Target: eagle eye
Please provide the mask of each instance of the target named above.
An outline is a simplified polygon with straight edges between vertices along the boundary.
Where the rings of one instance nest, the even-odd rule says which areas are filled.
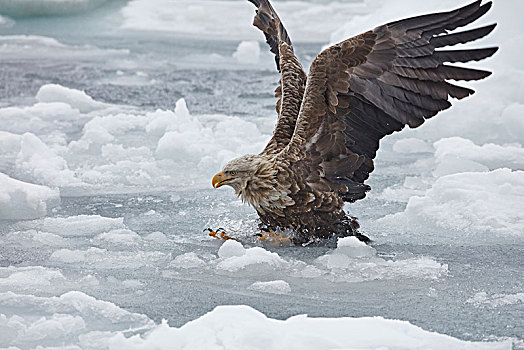
[[[230,171],[230,173],[232,176],[236,176],[237,172],[235,171]]]

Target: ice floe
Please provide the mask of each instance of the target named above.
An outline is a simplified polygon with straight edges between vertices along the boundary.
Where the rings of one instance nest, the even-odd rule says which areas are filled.
[[[93,349],[108,349],[108,338],[114,336],[118,331],[123,332],[130,331],[134,328],[149,328],[154,325],[152,321],[144,315],[128,312],[111,303],[102,301],[77,291],[71,291],[57,296],[48,297],[18,294],[11,292],[0,293],[0,308],[2,312],[0,316],[0,346],[15,346],[22,349],[50,347]]]
[[[49,210],[56,206],[60,203],[60,195],[58,190],[44,186],[23,182],[12,178],[5,174],[0,173],[0,219],[32,219],[45,216]]]
[[[495,239],[506,237],[522,239],[524,230],[522,219],[521,207],[524,190],[524,172],[507,169],[498,169],[488,172],[463,172],[439,177],[423,195],[410,197],[404,211],[379,220],[383,226],[395,227],[404,232],[419,233],[434,232],[448,232],[448,238],[468,237],[482,240],[491,237]]]
[[[39,89],[35,97],[37,101],[43,103],[60,102],[65,103],[73,108],[77,109],[82,113],[87,113],[95,110],[99,110],[110,106],[94,100],[88,95],[85,92],[69,88],[56,84],[46,84]]]
[[[260,53],[260,44],[256,41],[243,41],[238,44],[236,51],[233,54],[233,56],[238,62],[243,63],[248,63],[254,64],[259,61]]]
[[[378,255],[376,250],[354,237],[348,237],[338,240],[337,248],[310,261],[304,261],[294,258],[284,258],[276,252],[272,252],[260,247],[245,247],[239,242],[232,240],[225,241],[218,251],[218,258],[208,262],[216,266],[217,273],[230,273],[246,275],[265,275],[278,276],[283,278],[288,275],[301,279],[319,279],[333,283],[356,282],[405,278],[432,279],[437,279],[447,274],[448,266],[440,263],[429,257],[404,257],[397,259],[386,259]],[[192,267],[205,267],[204,261],[192,252],[176,257],[172,264]],[[258,284],[254,287],[265,288],[263,284]],[[267,288],[272,288],[270,283]]]
[[[375,280],[405,278],[411,278],[434,279],[447,274],[448,268],[447,264],[441,264],[431,258],[425,257],[412,257],[394,260],[385,259],[377,255],[377,251],[354,237],[346,237],[338,240],[337,248],[330,252],[317,258],[312,265],[315,268],[306,268],[298,273],[297,276],[304,277],[317,277],[321,275],[326,279],[333,282],[359,282],[371,280]]]
[[[124,49],[101,49],[97,47],[88,45],[79,46],[73,45],[66,45],[54,38],[37,35],[0,35],[0,53],[3,60],[37,59],[48,58],[62,61],[74,59],[77,60],[103,60],[110,56],[123,58],[129,54],[129,51]],[[37,3],[41,1],[33,1]],[[12,2],[17,3],[17,1]]]
[[[256,124],[237,117],[218,115],[191,115],[183,98],[178,101],[174,111],[161,110],[140,113],[130,107],[109,105],[94,100],[84,92],[49,83],[41,87],[36,95],[37,103],[32,106],[0,108],[0,120],[5,121],[5,131],[0,132],[0,157],[13,165],[16,171],[24,180],[55,187],[66,188],[68,193],[77,193],[98,188],[120,188],[142,186],[164,187],[176,184],[176,176],[184,169],[197,168],[202,174],[194,178],[194,184],[208,183],[210,177],[220,166],[233,157],[246,153],[257,153],[269,137],[261,133]],[[81,135],[68,142],[66,136],[83,125]],[[250,138],[250,143],[245,142],[246,137]],[[129,138],[130,133],[136,137]]]
[[[246,2],[191,0],[178,1],[158,0],[135,0],[128,3],[122,11],[124,22],[122,26],[125,30],[159,31],[174,32],[193,36],[218,37],[229,39],[254,40],[263,41],[263,35],[255,28],[251,26],[254,9],[253,5]],[[367,6],[360,3],[346,3],[342,2],[322,3],[293,1],[295,2],[277,2],[273,5],[283,20],[294,41],[311,41],[324,42],[328,40],[331,33],[343,23],[367,10]],[[309,26],[303,26],[306,22]]]
[[[91,268],[102,269],[130,269],[149,268],[154,269],[159,266],[165,266],[169,260],[169,255],[158,251],[135,251],[113,251],[101,248],[92,247],[85,250],[60,249],[53,252],[49,259],[54,263],[58,265],[65,264],[83,264]]]
[[[103,217],[99,215],[76,215],[78,216],[58,217],[49,217],[31,222],[27,222],[19,224],[22,227],[30,229],[37,229],[41,231],[53,233],[63,237],[77,237],[75,236],[93,237],[98,234],[117,229],[124,229],[123,218],[113,218]]]
[[[217,269],[231,272],[235,272],[249,267],[255,269],[267,267],[276,268],[283,266],[286,262],[276,253],[270,252],[260,247],[254,247],[245,249],[242,244],[233,240],[227,240],[220,248],[218,252],[219,257],[222,259],[217,265]]]
[[[520,303],[524,303],[524,293],[506,294],[497,294],[489,295],[485,292],[478,292],[473,297],[469,298],[466,302],[474,305],[478,307],[487,307],[494,308],[508,305],[512,305]]]
[[[433,147],[426,142],[420,139],[416,138],[403,138],[396,141],[393,145],[393,151],[399,153],[417,153],[434,152]]]
[[[53,186],[57,187],[66,185],[73,186],[81,184],[81,182],[69,168],[64,158],[58,155],[52,150],[36,136],[30,133],[26,133],[21,136],[20,143],[20,151],[17,156],[16,163],[17,170],[34,181],[44,185]]]
[[[82,13],[92,9],[106,2],[108,0],[5,0],[0,5],[0,13],[6,14],[10,16],[19,17],[46,16],[50,16],[69,15]]]
[[[0,315],[0,346],[15,346],[21,349],[33,348],[37,345],[65,349],[174,349],[210,349],[220,346],[226,349],[248,348],[253,349],[330,349],[334,347],[406,349],[435,348],[458,349],[511,349],[511,341],[490,342],[469,342],[424,330],[405,321],[391,320],[378,317],[350,318],[312,318],[302,314],[282,321],[269,318],[262,313],[248,306],[221,306],[179,328],[171,327],[165,321],[157,325],[144,315],[128,312],[111,303],[102,301],[77,291],[71,291],[58,296],[46,297],[16,294],[12,292],[0,293],[0,305],[4,311]]]
[[[285,294],[291,292],[291,288],[289,284],[285,281],[281,280],[277,280],[273,281],[269,281],[265,282],[259,281],[252,284],[247,289],[261,292],[277,294]]]
[[[110,339],[110,349],[172,349],[173,343],[180,349],[212,349],[216,348],[233,349],[284,349],[316,350],[340,348],[379,349],[409,349],[432,348],[461,349],[511,349],[511,342],[489,343],[474,343],[461,341],[451,337],[426,331],[405,321],[389,320],[380,317],[331,319],[327,318],[311,318],[304,315],[295,316],[283,321],[268,318],[260,312],[247,306],[219,306],[209,313],[179,328],[173,328],[164,322],[144,336],[135,336],[128,338],[120,334]]]

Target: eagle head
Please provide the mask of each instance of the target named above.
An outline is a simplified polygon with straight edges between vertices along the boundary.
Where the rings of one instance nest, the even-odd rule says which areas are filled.
[[[254,155],[244,155],[244,156],[234,159],[226,164],[221,171],[214,176],[212,180],[212,184],[215,189],[224,185],[232,186],[237,194],[241,194],[246,188],[251,180],[256,176],[260,163],[260,159]]]

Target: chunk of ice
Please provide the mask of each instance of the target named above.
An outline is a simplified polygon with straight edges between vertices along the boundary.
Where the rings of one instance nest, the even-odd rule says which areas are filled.
[[[236,51],[233,54],[233,56],[238,62],[248,64],[254,64],[258,63],[260,55],[260,47],[258,41],[243,41],[238,44]]]
[[[422,140],[417,138],[404,138],[397,141],[393,144],[393,151],[399,153],[417,153],[432,152],[434,151],[433,147]]]
[[[470,298],[465,302],[468,303],[473,304],[478,307],[489,307],[494,308],[503,306],[508,305],[512,305],[520,303],[524,303],[524,293],[506,294],[497,294],[489,295],[485,292],[480,292],[475,294],[472,298]]]
[[[259,281],[254,283],[247,289],[261,292],[277,294],[285,294],[291,292],[291,288],[289,284],[285,281],[281,280],[263,282]]]
[[[23,182],[12,178],[0,172],[0,219],[33,219],[47,215],[47,210],[56,206],[60,203],[60,199],[59,190],[39,185]]]
[[[75,89],[71,89],[57,84],[47,84],[42,86],[41,86],[36,95],[36,99],[40,102],[61,102],[67,104],[83,113],[86,113],[104,108],[108,105],[94,100],[84,92]]]
[[[486,343],[462,341],[452,337],[424,330],[405,321],[389,320],[379,317],[352,318],[348,317],[335,319],[329,318],[310,318],[305,315],[295,316],[283,321],[268,318],[263,314],[248,306],[219,306],[209,313],[179,328],[169,327],[165,321],[146,335],[127,338],[122,334],[115,335],[110,342],[110,349],[143,349],[154,348],[159,350],[171,349],[174,343],[182,349],[278,349],[323,350],[339,348],[370,349],[419,349],[423,348],[446,349],[507,350],[511,349],[511,341]]]
[[[35,228],[39,230],[52,233],[64,237],[71,237],[82,236],[93,237],[101,233],[117,229],[124,229],[123,218],[113,218],[103,217],[99,215],[78,215],[76,216],[61,217],[51,218],[47,218],[20,224],[21,227],[31,228]]]
[[[280,267],[286,264],[286,261],[281,258],[277,253],[270,252],[260,247],[256,247],[245,249],[242,244],[233,240],[229,240],[224,242],[219,251],[219,255],[222,260],[217,265],[217,269],[232,272],[244,269],[250,266],[253,267],[269,267],[273,269]]]
[[[513,171],[509,169],[497,169],[492,171],[480,173],[471,172],[452,174],[438,178],[431,188],[427,190],[423,196],[414,196],[409,199],[406,209],[402,212],[384,217],[377,222],[382,226],[394,227],[405,232],[438,233],[443,238],[459,239],[463,237],[473,237],[480,242],[492,239],[498,240],[504,237],[524,239],[524,223],[522,219],[522,193],[524,193],[524,171]]]

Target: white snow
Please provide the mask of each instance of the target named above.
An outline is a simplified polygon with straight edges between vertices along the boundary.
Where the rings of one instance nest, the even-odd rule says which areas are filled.
[[[295,316],[283,321],[272,319],[248,306],[219,306],[212,311],[179,328],[171,327],[165,322],[156,325],[144,315],[128,312],[111,303],[98,300],[78,291],[71,291],[56,297],[41,297],[17,294],[10,292],[0,293],[0,306],[5,313],[0,314],[0,346],[18,346],[24,348],[31,344],[46,344],[64,349],[78,348],[87,349],[211,349],[220,347],[226,349],[305,349],[363,348],[414,349],[426,348],[467,349],[511,349],[511,342],[506,341],[486,343],[462,341],[448,336],[426,331],[405,321],[390,320],[379,317],[349,318],[311,318],[304,315]],[[13,309],[20,313],[13,315]]]
[[[346,237],[338,240],[337,248],[310,261],[305,261],[295,258],[283,258],[278,253],[269,251],[261,247],[246,247],[240,242],[233,240],[228,240],[223,243],[218,250],[218,257],[201,257],[195,252],[185,253],[177,256],[169,264],[168,268],[192,268],[207,269],[213,265],[217,274],[225,274],[252,276],[260,275],[283,278],[290,276],[301,279],[316,279],[331,283],[358,282],[378,280],[392,280],[409,278],[435,280],[448,274],[448,264],[442,264],[429,257],[419,256],[410,256],[393,259],[386,259],[378,256],[377,251],[354,237]],[[288,290],[282,286],[283,282],[267,283],[260,281],[255,281],[248,289],[265,291],[276,290]]]
[[[57,217],[51,218],[51,217],[21,224],[22,227],[31,228],[35,228],[39,230],[56,234],[64,237],[91,236],[116,229],[126,228],[123,223],[123,218],[113,218],[103,217],[99,215],[77,215],[79,216]]]
[[[448,175],[438,178],[422,196],[414,196],[410,198],[404,211],[396,214],[387,216],[379,220],[381,226],[397,229],[401,231],[413,233],[418,232],[422,233],[439,231],[442,237],[448,236],[454,239],[473,236],[477,240],[496,239],[505,237],[524,239],[524,223],[522,219],[522,205],[524,198],[524,172],[507,169],[497,169],[489,172],[466,172]]]
[[[291,289],[290,285],[286,281],[280,280],[273,281],[269,281],[265,282],[259,281],[252,284],[247,289],[261,292],[277,294],[283,294],[290,293]]]
[[[260,55],[260,47],[258,41],[243,41],[238,44],[236,51],[233,54],[233,56],[238,62],[243,63],[251,64],[258,63]]]
[[[124,21],[122,28],[129,30],[173,32],[195,36],[248,40],[263,40],[263,36],[260,31],[251,25],[255,10],[254,6],[246,1],[233,1],[179,0],[175,1],[163,0],[134,0],[129,2],[122,11]],[[290,2],[275,2],[273,5],[282,19],[294,42],[301,41],[326,42],[329,38],[331,33],[339,27],[341,23],[351,20],[357,15],[367,10],[367,4],[348,2],[338,2],[322,3],[294,1]]]
[[[92,247],[85,250],[81,250],[61,249],[54,252],[50,257],[50,261],[59,265],[64,264],[75,264],[82,263],[93,268],[100,269],[126,269],[131,268],[135,269],[144,268],[155,268],[159,266],[165,266],[169,258],[167,254],[157,251],[114,251],[96,247]]]
[[[14,26],[15,22],[15,21],[8,17],[0,15],[0,27],[6,28],[10,28],[10,27]]]
[[[27,247],[32,247],[36,245],[64,247],[69,244],[68,240],[58,235],[52,233],[39,231],[32,229],[28,230],[22,231],[15,231],[7,233],[5,237],[5,241],[16,242],[20,245]]]
[[[478,307],[487,307],[494,308],[508,305],[512,305],[520,303],[524,303],[524,293],[506,294],[497,294],[489,295],[485,292],[480,292],[475,294],[472,298],[470,298],[465,302],[473,304]]]
[[[38,59],[47,58],[57,60],[78,60],[95,59],[101,61],[106,60],[109,55],[115,58],[122,58],[128,55],[130,51],[123,49],[101,49],[94,46],[87,45],[77,46],[64,44],[54,38],[37,35],[0,35],[0,53],[3,59]],[[13,1],[14,4],[19,1]],[[42,1],[36,0],[37,3]],[[2,12],[0,6],[0,14]]]
[[[58,205],[60,201],[59,192],[57,189],[52,189],[48,187],[24,182],[12,178],[5,174],[0,173],[0,219],[33,219],[47,215],[48,210]]]
[[[48,132],[56,131],[57,124],[66,124],[71,123],[75,120],[83,120],[82,116],[79,111],[64,103],[38,103],[27,107],[14,107],[0,108],[0,121],[2,122],[4,135],[8,132],[15,133],[11,137],[19,136],[27,131],[37,135],[41,135],[45,137]],[[9,150],[4,148],[1,152],[6,152]],[[54,137],[61,136],[55,132]]]
[[[433,144],[435,151],[435,156],[438,163],[448,157],[452,157],[460,161],[472,161],[483,165],[491,169],[506,167],[516,170],[524,170],[524,149],[520,144],[508,145],[500,145],[489,143],[479,146],[470,140],[456,137],[450,138],[443,138]]]
[[[20,149],[16,161],[16,168],[23,174],[30,177],[34,181],[44,185],[53,186],[60,186],[67,185],[74,186],[82,183],[69,168],[65,159],[55,153],[35,135],[30,133],[26,133],[21,136],[20,143]]]
[[[370,246],[360,241],[355,237],[346,237],[338,240],[337,248],[330,252],[317,258],[314,262],[314,269],[308,268],[298,273],[297,276],[307,278],[317,278],[320,274],[326,279],[332,282],[359,282],[373,280],[408,278],[436,279],[447,274],[448,268],[447,264],[441,264],[430,258],[426,257],[411,257],[403,259],[393,260],[387,260],[378,256],[376,250]]]
[[[230,272],[234,272],[248,268],[255,270],[264,269],[268,267],[274,269],[284,265],[287,263],[276,253],[270,252],[260,247],[244,248],[241,243],[233,240],[227,240],[221,246],[218,253],[222,260],[216,265],[217,269]]]
[[[393,143],[393,151],[400,153],[415,153],[432,152],[434,151],[432,147],[422,140],[415,138],[403,138]]]
[[[127,249],[137,247],[139,242],[143,239],[135,232],[128,229],[118,229],[107,232],[102,233],[97,236],[93,239],[93,243],[94,243],[101,247],[116,250]]]
[[[205,261],[198,257],[196,253],[192,252],[187,253],[176,256],[174,260],[170,262],[169,267],[186,269],[197,268],[205,268],[207,265]]]
[[[94,100],[83,91],[72,89],[56,84],[46,84],[39,89],[35,97],[37,101],[44,103],[59,102],[67,104],[73,108],[78,109],[81,113],[85,113],[109,107],[105,104]]]
[[[262,134],[254,123],[235,117],[215,116],[216,121],[214,127],[210,127],[203,119],[190,114],[184,100],[182,99],[177,102],[174,114],[159,111],[148,117],[153,120],[147,124],[146,129],[153,134],[160,134],[165,130],[157,145],[155,152],[156,157],[162,159],[168,159],[178,163],[197,162],[196,166],[210,175],[219,167],[237,155],[257,152],[262,148],[268,137]],[[250,139],[250,143],[245,143],[246,137]]]
[[[7,277],[0,277],[0,288],[3,290],[17,289],[19,291],[29,288],[45,289],[53,284],[65,283],[66,279],[60,271],[49,269],[39,266],[34,266],[30,267],[15,268],[15,267],[0,268],[0,275],[9,274]]]
[[[380,317],[331,319],[327,318],[311,318],[304,315],[295,316],[283,321],[268,318],[260,312],[247,306],[220,306],[202,317],[179,328],[171,328],[164,322],[143,337],[135,336],[127,338],[119,333],[110,340],[110,349],[173,349],[173,344],[176,344],[176,349],[283,349],[318,350],[327,349],[445,349],[511,349],[511,342],[491,343],[472,343],[458,340],[451,337],[426,331],[405,321],[387,320]]]
[[[96,347],[97,339],[91,339],[96,331],[101,335],[113,335],[111,331],[119,330],[126,331],[133,327],[151,327],[154,323],[143,315],[129,312],[116,306],[112,303],[99,300],[78,291],[71,291],[57,296],[48,297],[19,294],[11,292],[0,293],[0,307],[3,311],[0,317],[0,333],[7,337],[0,337],[0,346],[16,345],[26,347],[29,343],[19,338],[36,321],[50,326],[55,322],[45,322],[58,318],[66,321],[62,323],[62,328],[71,330],[82,324],[86,327],[82,327],[80,336],[77,331],[72,337],[64,333],[59,338],[52,332],[42,332],[40,337],[33,345],[48,343],[59,345],[72,344],[82,345],[82,342],[87,341],[90,348]],[[37,315],[45,315],[40,319]]]
[[[10,16],[19,17],[46,16],[71,15],[85,12],[103,3],[108,0],[5,0],[0,3],[0,12]]]
[[[12,163],[23,179],[39,184],[66,189],[68,193],[81,194],[92,190],[113,191],[119,188],[123,191],[127,187],[171,187],[187,177],[180,169],[193,170],[193,183],[198,186],[208,186],[210,176],[233,157],[248,153],[256,153],[263,147],[269,136],[262,134],[256,124],[237,117],[221,115],[191,115],[183,99],[178,100],[174,111],[162,110],[151,112],[138,112],[129,107],[104,104],[94,100],[84,92],[53,84],[48,84],[41,87],[36,95],[37,103],[28,107],[14,107],[0,108],[0,120],[5,126],[5,131],[0,131],[0,158]],[[67,144],[64,132],[79,125],[84,125],[81,135]],[[134,133],[136,139],[129,139],[129,133]],[[246,137],[250,139],[249,143],[244,142]]]

